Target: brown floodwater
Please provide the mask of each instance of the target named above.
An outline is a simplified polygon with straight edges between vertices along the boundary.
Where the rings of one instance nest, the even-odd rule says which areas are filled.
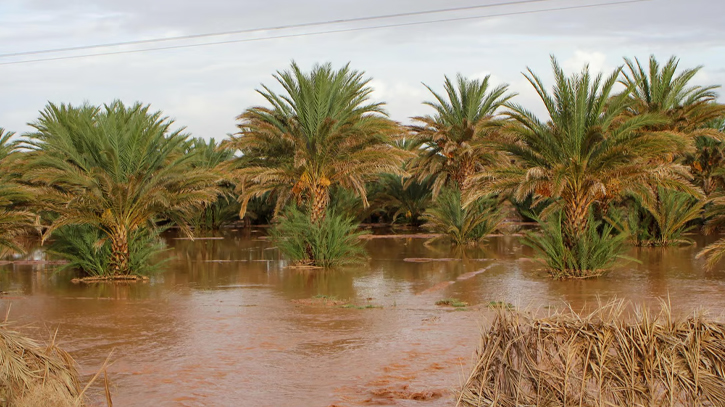
[[[725,270],[705,271],[694,255],[712,238],[695,237],[696,245],[674,248],[632,249],[630,255],[641,262],[627,262],[603,278],[585,281],[552,281],[533,262],[526,260],[532,253],[514,237],[495,237],[481,247],[458,249],[442,243],[428,245],[420,238],[366,240],[370,261],[362,266],[328,271],[290,270],[276,248],[263,238],[264,230],[224,230],[222,239],[189,241],[168,236],[167,271],[144,283],[83,285],[71,283],[69,275],[53,272],[53,265],[5,265],[0,270],[3,315],[11,304],[10,317],[22,331],[38,339],[47,339],[57,328],[59,341],[77,360],[87,381],[113,350],[109,372],[115,406],[454,406],[452,391],[464,380],[492,301],[544,309],[570,303],[576,308],[614,297],[652,304],[667,296],[678,313],[704,307],[717,315],[725,311]],[[454,297],[470,304],[463,310],[434,305],[437,300]],[[102,406],[101,389],[95,386],[90,395]],[[452,259],[444,261],[428,261],[424,258]],[[38,251],[31,258],[43,258]]]

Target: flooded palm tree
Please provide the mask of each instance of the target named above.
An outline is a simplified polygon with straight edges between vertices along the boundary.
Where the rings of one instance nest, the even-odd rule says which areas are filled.
[[[660,157],[684,146],[686,142],[676,134],[646,131],[648,127],[666,124],[667,119],[657,115],[645,113],[630,117],[623,115],[632,104],[629,90],[617,95],[612,92],[622,69],[617,69],[608,77],[592,76],[587,66],[578,74],[566,76],[556,60],[551,58],[555,81],[553,92],[549,92],[539,77],[530,70],[525,75],[547,108],[549,121],[541,121],[530,111],[519,105],[511,104],[508,116],[513,120],[490,145],[505,152],[512,161],[513,165],[493,167],[476,177],[476,187],[468,196],[469,201],[491,192],[510,195],[521,201],[532,195],[536,202],[551,202],[543,214],[544,218],[554,212],[562,211],[563,248],[573,256],[584,256],[587,250],[575,250],[589,233],[591,209],[595,206],[606,207],[609,202],[626,194],[652,197],[654,193],[652,185],[663,185],[685,190],[693,189],[687,181],[687,168],[671,162],[661,162]],[[572,275],[581,276],[593,270],[571,269]]]
[[[497,153],[479,142],[486,138],[492,128],[486,126],[494,121],[499,108],[514,97],[515,93],[507,93],[508,85],[490,86],[490,74],[482,80],[468,79],[459,75],[455,83],[446,76],[444,84],[445,95],[438,94],[425,84],[435,98],[434,102],[423,102],[435,110],[435,114],[413,118],[419,125],[410,127],[414,135],[413,141],[420,150],[418,156],[411,161],[410,168],[420,182],[429,178],[434,179],[433,190],[435,195],[445,186],[454,186],[463,192],[469,188],[471,177],[484,164],[494,160]]]
[[[143,228],[154,228],[157,221],[169,220],[190,234],[187,221],[203,205],[216,199],[218,176],[204,168],[194,166],[195,154],[184,154],[183,147],[188,137],[179,130],[171,130],[172,121],[140,104],[129,106],[117,101],[103,107],[84,105],[79,107],[49,104],[36,122],[30,125],[36,130],[29,134],[24,146],[31,150],[27,153],[25,179],[38,186],[40,206],[57,215],[43,235],[47,239],[56,229],[71,225],[89,225],[101,231],[104,240],[110,241],[110,257],[108,274],[121,275],[132,273],[129,243],[134,233]]]
[[[381,103],[370,102],[371,88],[363,73],[352,69],[347,65],[335,71],[330,64],[315,66],[310,73],[303,73],[294,62],[289,70],[277,73],[274,77],[282,85],[285,94],[277,94],[265,85],[259,92],[272,107],[255,107],[248,109],[238,117],[240,132],[231,139],[228,146],[241,152],[234,175],[241,195],[241,214],[245,213],[249,199],[273,192],[277,198],[277,212],[290,200],[308,205],[313,223],[324,218],[330,197],[330,186],[337,185],[352,190],[367,204],[366,182],[376,179],[381,173],[404,174],[400,167],[407,154],[391,144],[400,132],[396,123],[388,119]]]

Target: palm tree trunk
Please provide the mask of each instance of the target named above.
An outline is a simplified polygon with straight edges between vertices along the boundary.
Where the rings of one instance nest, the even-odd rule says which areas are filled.
[[[464,158],[461,163],[456,176],[456,181],[458,184],[460,191],[463,192],[467,191],[470,187],[471,182],[471,178],[475,172],[475,161],[471,158],[468,159]]]
[[[312,192],[311,218],[311,222],[316,223],[320,222],[324,219],[329,201],[329,191],[327,186],[318,184],[315,187]]]
[[[128,242],[128,231],[124,228],[122,228],[115,232],[111,238],[111,250],[112,250],[110,267],[113,274],[116,275],[125,275],[130,273],[129,266],[130,268],[130,256]]]
[[[565,203],[564,214],[564,241],[567,246],[571,248],[583,237],[587,227],[589,208],[589,203],[582,193],[576,193],[570,201]]]

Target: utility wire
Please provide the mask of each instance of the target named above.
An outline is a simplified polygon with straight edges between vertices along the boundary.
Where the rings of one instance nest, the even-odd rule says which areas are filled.
[[[59,48],[28,51],[0,54],[0,58],[32,55],[82,50],[129,45],[135,45],[171,41],[203,38],[227,35],[250,33],[264,31],[271,31],[346,23],[395,18],[422,15],[444,13],[458,11],[462,11],[503,6],[518,5],[555,1],[557,0],[519,0],[517,1],[458,7],[392,14],[332,20],[275,26],[263,28],[258,28],[188,35],[169,37],[98,44]]]
[[[337,33],[341,33],[389,28],[430,24],[509,16],[542,13],[548,12],[611,6],[644,2],[652,0],[626,0],[622,1],[611,2],[543,9],[474,16],[423,21],[351,28],[316,32],[291,34],[256,38],[250,38],[220,41],[195,44],[187,44],[132,50],[98,53],[26,60],[5,62],[0,62],[0,66],[5,65],[9,65],[62,60],[103,56],[146,52],[177,49],[236,43],[251,42],[321,35]]]

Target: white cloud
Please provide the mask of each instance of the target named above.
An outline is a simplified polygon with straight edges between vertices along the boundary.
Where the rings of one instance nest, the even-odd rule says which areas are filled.
[[[600,73],[608,74],[612,71],[606,65],[607,56],[601,52],[591,52],[576,50],[573,56],[560,63],[565,72],[569,74],[582,72],[581,71],[587,64],[591,73],[595,74]]]
[[[234,117],[247,107],[265,102],[254,90],[262,83],[278,88],[271,74],[286,69],[293,58],[306,70],[316,62],[332,62],[336,67],[351,61],[352,67],[373,78],[374,99],[385,101],[392,118],[402,122],[430,111],[420,103],[431,98],[421,81],[440,91],[444,75],[454,76],[459,72],[470,77],[481,77],[491,72],[494,83],[509,83],[511,90],[521,94],[514,100],[539,114],[545,114],[538,98],[521,73],[529,66],[546,84],[551,85],[550,53],[557,55],[567,71],[577,72],[588,62],[593,71],[610,71],[621,63],[621,56],[648,57],[651,52],[665,59],[674,53],[682,57],[682,68],[705,64],[707,75],[699,75],[696,81],[725,81],[725,57],[721,44],[725,29],[719,20],[725,9],[725,2],[663,0],[626,5],[403,27],[212,46],[19,65],[0,65],[0,126],[20,132],[29,130],[25,123],[34,120],[47,101],[104,103],[119,98],[127,102],[142,101],[172,117],[196,136],[221,138],[235,130]],[[124,0],[3,0],[0,5],[0,37],[7,52],[239,29],[441,8],[450,5],[440,0],[367,0],[363,9],[355,0],[332,0],[243,2],[231,0]],[[438,15],[404,20],[419,21],[444,17]],[[474,0],[460,0],[456,5],[474,5]],[[575,0],[560,0],[561,5],[576,5]],[[284,33],[318,31],[317,27]],[[389,20],[357,26],[393,23]],[[485,15],[485,11],[461,15]],[[249,38],[237,35],[224,38]]]

